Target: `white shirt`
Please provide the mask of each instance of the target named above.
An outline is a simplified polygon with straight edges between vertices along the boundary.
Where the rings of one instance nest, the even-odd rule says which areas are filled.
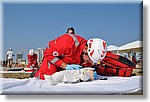
[[[13,57],[13,51],[9,51],[7,52],[8,58],[8,59],[12,59]]]

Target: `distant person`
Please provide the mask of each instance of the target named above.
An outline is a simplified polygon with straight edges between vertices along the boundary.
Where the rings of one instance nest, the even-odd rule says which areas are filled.
[[[133,53],[132,58],[132,62],[136,65],[137,64],[136,57],[136,53]]]
[[[132,61],[132,55],[133,57],[132,52],[131,50],[130,50],[128,54],[128,58]]]
[[[13,63],[13,57],[14,55],[12,50],[11,47],[9,51],[8,52],[7,50],[6,59],[8,63],[9,68],[11,68]]]
[[[30,49],[28,55],[28,69],[29,67],[32,71],[33,69],[38,67],[37,58],[37,54],[34,53],[34,49]]]

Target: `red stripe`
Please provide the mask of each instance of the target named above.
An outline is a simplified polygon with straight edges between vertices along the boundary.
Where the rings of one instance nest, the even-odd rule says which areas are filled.
[[[103,55],[105,52],[103,49],[102,51]]]
[[[103,46],[105,50],[106,48],[106,43],[107,42],[103,41]]]
[[[89,43],[89,47],[90,49],[92,44],[90,43]]]
[[[90,41],[91,42],[93,42],[92,38]]]
[[[101,57],[105,56],[103,55],[105,54],[101,54]]]
[[[94,52],[94,49],[90,54],[91,58]]]

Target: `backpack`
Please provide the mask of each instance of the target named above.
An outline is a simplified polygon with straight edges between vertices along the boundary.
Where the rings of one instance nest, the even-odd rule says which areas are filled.
[[[96,68],[97,74],[105,76],[117,76],[128,77],[132,75],[132,72],[135,67],[135,64],[133,62],[126,58],[120,55],[113,54],[112,52],[108,51],[107,52],[105,57],[98,66],[97,70]]]

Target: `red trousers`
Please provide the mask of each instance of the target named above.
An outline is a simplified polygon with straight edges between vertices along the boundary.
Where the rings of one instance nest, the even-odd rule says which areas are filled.
[[[40,79],[45,80],[44,75],[44,74],[49,75],[55,74],[54,73],[59,71],[61,69],[57,67],[49,62],[47,58],[44,58],[40,68],[35,74],[34,76],[36,77],[40,77]]]

